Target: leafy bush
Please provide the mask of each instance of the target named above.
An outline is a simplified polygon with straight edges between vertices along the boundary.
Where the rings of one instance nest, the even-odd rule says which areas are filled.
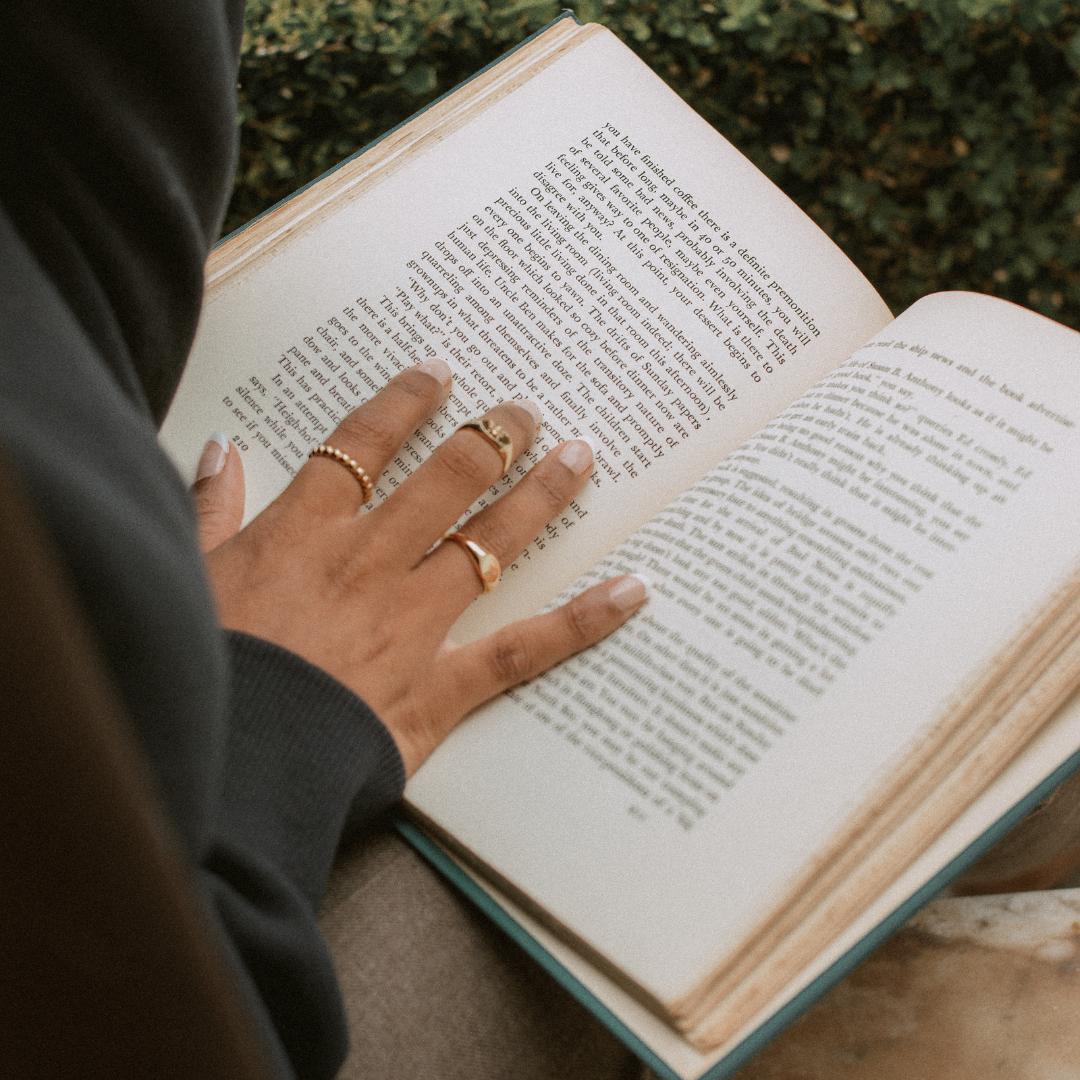
[[[996,294],[1080,327],[1080,165],[1076,140],[1080,115],[1080,4],[1044,0],[579,0],[578,18],[605,23],[699,112],[810,213],[864,271],[896,312],[934,289],[965,288]],[[250,0],[240,81],[241,155],[228,228],[237,226],[408,116],[556,15],[561,4],[541,0]]]

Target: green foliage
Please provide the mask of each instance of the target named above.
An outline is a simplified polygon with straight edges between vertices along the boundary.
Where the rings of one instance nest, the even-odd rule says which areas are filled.
[[[814,217],[862,269],[896,311],[935,289],[963,288],[993,293],[1080,327],[1080,163],[1076,136],[1080,114],[1080,3],[1050,0],[579,0],[578,17],[606,24],[700,113]],[[250,0],[241,71],[242,152],[228,228],[235,227],[394,125],[555,16],[560,5],[546,0]]]

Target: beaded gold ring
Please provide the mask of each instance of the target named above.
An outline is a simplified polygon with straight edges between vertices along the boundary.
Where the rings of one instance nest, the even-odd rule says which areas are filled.
[[[341,451],[327,444],[322,444],[312,449],[309,453],[309,458],[320,456],[338,462],[347,468],[353,475],[360,485],[362,493],[362,504],[370,503],[374,489],[374,484],[370,477],[360,464]]]

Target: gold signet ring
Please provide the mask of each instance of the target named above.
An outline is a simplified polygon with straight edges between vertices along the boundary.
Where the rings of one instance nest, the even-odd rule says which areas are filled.
[[[469,420],[459,426],[458,431],[469,429],[475,431],[483,437],[494,447],[501,457],[503,464],[502,476],[509,472],[513,459],[513,442],[511,437],[502,426],[484,417],[477,417]]]
[[[312,449],[309,453],[309,457],[321,456],[337,462],[346,467],[353,475],[360,485],[362,493],[362,503],[366,504],[371,501],[374,485],[370,477],[360,464],[341,451],[327,444],[322,444]]]
[[[444,535],[443,540],[450,540],[459,545],[469,556],[483,587],[481,591],[485,594],[491,593],[498,585],[501,574],[501,566],[496,556],[488,552],[479,545],[459,532],[450,531]]]

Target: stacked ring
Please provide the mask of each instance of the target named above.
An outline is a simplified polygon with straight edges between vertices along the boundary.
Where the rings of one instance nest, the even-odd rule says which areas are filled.
[[[346,467],[353,475],[360,485],[362,493],[362,504],[370,503],[374,489],[374,484],[370,477],[360,464],[341,451],[327,444],[321,444],[312,449],[309,453],[309,458],[320,456],[336,461]]]
[[[484,549],[479,545],[459,532],[450,531],[444,535],[443,540],[450,540],[459,545],[469,556],[482,585],[483,594],[492,593],[500,581],[501,567],[497,557]]]
[[[477,417],[469,420],[459,426],[457,430],[473,430],[486,439],[499,454],[503,464],[502,476],[506,476],[510,469],[513,459],[513,440],[503,427],[485,417]]]

